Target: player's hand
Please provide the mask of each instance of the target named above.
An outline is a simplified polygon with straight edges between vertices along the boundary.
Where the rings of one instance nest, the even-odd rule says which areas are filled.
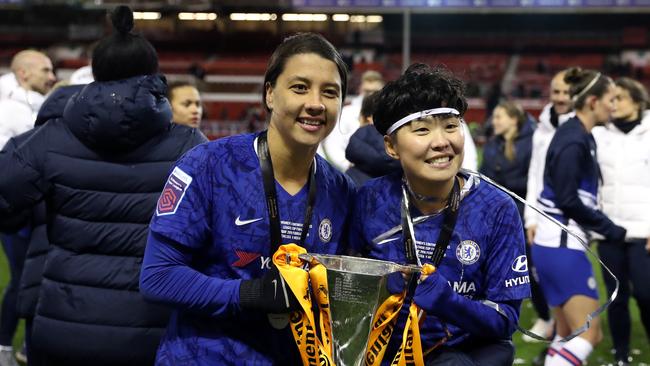
[[[399,272],[392,272],[387,277],[386,287],[390,294],[400,294],[402,293],[407,289],[408,281],[411,275],[405,273]]]
[[[646,242],[646,244],[645,248],[648,253],[650,253],[650,238],[648,238]]]
[[[288,285],[281,276],[276,266],[272,265],[270,270],[266,272],[262,278],[249,280],[243,280],[240,285],[239,293],[240,297],[240,306],[245,309],[257,310],[268,313],[288,313],[300,309],[300,304],[291,290]]]
[[[447,279],[437,271],[435,271],[427,276],[420,282],[416,288],[413,300],[419,307],[429,314],[436,314],[436,308],[444,305],[445,299],[454,294],[453,291],[449,285]]]
[[[527,241],[528,245],[532,245],[535,235],[536,229],[536,225],[529,226],[531,227],[526,228],[526,233]]]

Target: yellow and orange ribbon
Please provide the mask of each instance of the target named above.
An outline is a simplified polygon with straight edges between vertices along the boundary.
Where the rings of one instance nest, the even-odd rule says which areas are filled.
[[[424,365],[424,352],[423,354],[419,328],[419,324],[423,321],[425,316],[422,311],[422,318],[419,318],[420,309],[413,301],[409,308],[409,312],[404,331],[401,345],[390,366],[405,366],[409,365],[420,366]],[[427,276],[435,272],[436,268],[430,264],[424,264],[421,269],[421,280]]]
[[[405,293],[392,295],[388,298],[380,305],[373,318],[373,322],[369,337],[364,363],[367,366],[376,366],[380,365],[383,358],[394,329],[399,313],[404,301]]]
[[[304,365],[334,366],[333,357],[331,323],[326,268],[315,260],[309,263],[309,273],[303,269],[304,262],[299,256],[308,252],[294,243],[280,246],[273,256],[273,262],[297,299],[301,306],[301,310],[292,312],[290,316],[290,327]],[[364,361],[366,366],[379,366],[384,356],[406,295],[405,291],[399,294],[392,295],[380,305],[374,316]],[[423,319],[419,319],[420,308],[412,301],[409,310],[409,315],[404,330],[402,343],[391,364],[395,366],[424,366],[424,357],[420,336],[419,324]],[[310,282],[319,311],[319,325],[316,324],[312,306],[312,296],[310,292]],[[422,268],[422,275],[426,276],[436,271],[434,266],[426,264]],[[317,325],[321,338],[315,330]]]
[[[327,293],[327,281],[324,267],[321,271],[317,266],[308,272],[302,268],[304,263],[298,255],[307,253],[306,249],[294,244],[287,244],[280,247],[273,256],[273,262],[297,299],[301,306],[302,310],[291,312],[290,317],[290,325],[293,336],[300,353],[303,365],[322,365],[326,366],[333,365],[329,308]],[[320,310],[320,334],[323,334],[324,342],[319,338],[316,332],[316,326],[312,309],[312,302],[309,287],[310,276],[313,284],[317,284],[318,294],[316,299]]]

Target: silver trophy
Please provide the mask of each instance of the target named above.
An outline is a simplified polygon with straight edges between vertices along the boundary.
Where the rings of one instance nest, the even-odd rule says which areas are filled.
[[[301,258],[308,261],[314,259],[325,266],[327,273],[327,277],[329,301],[332,323],[332,333],[333,355],[334,361],[337,366],[356,366],[363,365],[374,315],[379,307],[390,295],[387,285],[389,275],[398,272],[404,273],[406,276],[414,274],[420,270],[418,266],[406,266],[386,261],[347,256],[312,254],[302,254]]]

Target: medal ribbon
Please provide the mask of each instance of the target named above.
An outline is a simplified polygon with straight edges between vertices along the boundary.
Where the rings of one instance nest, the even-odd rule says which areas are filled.
[[[391,364],[393,366],[424,366],[424,355],[421,342],[419,327],[419,323],[424,320],[424,312],[422,312],[422,318],[419,320],[419,314],[422,310],[412,301],[403,334],[402,343]],[[421,271],[421,276],[431,275],[437,269],[432,265],[428,264],[424,264]],[[444,342],[439,342],[437,347]],[[426,353],[430,352],[433,349],[429,349]]]
[[[405,292],[392,295],[388,298],[380,305],[373,318],[373,324],[370,332],[367,350],[364,362],[365,366],[379,366],[384,356],[388,344],[392,335],[399,313],[404,301],[405,296]]]
[[[308,253],[305,249],[295,244],[288,244],[280,246],[273,256],[273,262],[297,299],[301,306],[301,310],[295,311],[290,314],[290,327],[304,365],[320,365],[327,366],[334,365],[332,358],[332,352],[329,305],[327,286],[326,270],[321,264],[313,266],[308,273],[303,268],[304,262],[298,255]],[[317,335],[309,287],[310,278],[317,294],[316,299],[320,314],[319,328],[324,340],[323,342]]]

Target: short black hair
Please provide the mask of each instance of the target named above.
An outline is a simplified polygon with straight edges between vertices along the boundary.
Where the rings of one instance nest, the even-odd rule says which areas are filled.
[[[462,117],[467,109],[468,104],[464,95],[464,83],[442,66],[433,67],[420,63],[414,63],[398,79],[387,83],[379,93],[376,110],[373,116],[375,128],[384,136],[391,125],[409,114],[433,108],[446,107],[457,109]]]
[[[119,6],[110,14],[114,30],[113,34],[101,40],[93,51],[92,56],[92,69],[95,80],[100,81],[108,81],[124,79],[140,75],[152,75],[158,73],[159,68],[157,52],[153,46],[142,36],[131,32],[134,25],[133,13],[128,6]]]
[[[299,54],[303,54],[314,53],[336,64],[341,80],[341,100],[344,101],[347,91],[348,70],[346,65],[337,49],[321,35],[314,33],[298,33],[284,39],[282,43],[276,48],[270,59],[265,73],[262,99],[262,103],[267,111],[271,111],[266,103],[266,85],[275,86],[278,77],[284,70],[285,65],[288,59],[293,56]]]
[[[572,67],[567,70],[564,77],[565,82],[570,85],[569,93],[572,99],[574,105],[574,109],[581,109],[584,105],[587,97],[593,95],[599,98],[603,96],[607,92],[608,88],[613,82],[611,78],[598,72],[598,71],[586,69],[586,70],[579,67]],[[591,82],[597,77],[598,77],[594,84],[590,86]]]

